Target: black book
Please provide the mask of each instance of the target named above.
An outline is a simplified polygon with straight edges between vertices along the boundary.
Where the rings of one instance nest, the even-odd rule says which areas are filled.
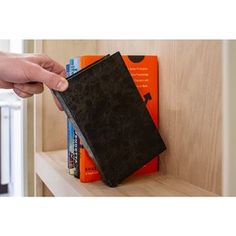
[[[112,55],[108,55],[94,63],[86,67],[68,78],[69,86],[67,90],[63,92],[53,91],[62,106],[68,117],[72,122],[77,133],[83,144],[93,159],[101,175],[102,179],[108,186],[115,187],[125,179],[153,158],[158,155],[166,149],[165,145],[145,105],[145,103],[139,93],[127,68],[119,52]]]

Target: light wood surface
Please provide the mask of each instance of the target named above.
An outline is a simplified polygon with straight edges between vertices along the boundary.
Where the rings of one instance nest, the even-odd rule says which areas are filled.
[[[161,157],[160,167],[162,171],[180,178],[205,189],[216,193],[221,194],[222,185],[221,181],[222,173],[222,74],[222,41],[156,40],[143,41],[137,40],[103,40],[97,42],[97,53],[103,54],[115,52],[119,50],[123,54],[153,54],[159,56],[159,86],[160,102],[159,100],[160,111],[159,115],[160,121],[160,131],[167,145],[167,150]]]
[[[55,196],[216,196],[215,194],[202,189],[189,183],[171,176],[158,174],[157,173],[135,177],[130,178],[117,187],[113,188],[108,187],[100,181],[92,183],[82,183],[77,179],[69,175],[68,170],[66,167],[66,150],[62,150],[60,151],[36,153],[36,173],[42,184],[46,185],[50,192]],[[41,185],[41,190],[37,192],[39,196],[43,195]]]
[[[36,183],[35,196],[40,197],[52,197],[54,196],[50,190],[48,188],[42,181],[38,175],[36,173]]]
[[[44,110],[42,102],[43,100],[44,93],[39,94],[35,95],[34,96],[34,129],[35,135],[34,146],[36,152],[42,152],[43,150],[43,134],[42,136],[43,130],[43,110]],[[34,43],[34,53],[42,53],[43,51],[43,41],[41,40],[35,40]]]
[[[34,196],[35,179],[34,166],[34,162],[35,142],[34,138],[35,132],[34,126],[35,128],[34,115],[34,99],[35,98],[32,97],[25,99],[23,101],[23,128],[24,132],[23,133],[24,136],[23,141],[24,139],[23,146],[23,153],[24,157],[23,158],[24,182],[26,183],[24,186],[24,196]],[[33,40],[24,40],[24,53],[32,53],[34,52],[33,45],[34,44]]]

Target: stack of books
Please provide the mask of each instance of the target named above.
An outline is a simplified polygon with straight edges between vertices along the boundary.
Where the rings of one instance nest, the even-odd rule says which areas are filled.
[[[158,93],[159,89],[158,78],[158,60],[157,56],[151,55],[122,55],[122,58],[143,101],[156,128],[158,128],[159,98]],[[79,138],[79,134],[76,132],[76,128],[70,118],[67,119],[67,148],[68,152],[67,157],[67,163],[70,174],[81,180],[79,181],[86,183],[96,181],[103,179],[100,172],[99,165],[95,160],[93,154],[86,149],[82,139]],[[68,78],[69,79],[80,70],[95,64],[98,60],[103,60],[104,55],[84,55],[76,58],[71,58],[66,66],[66,70]],[[138,175],[152,173],[158,171],[158,156],[153,156],[151,159],[138,169],[132,172],[132,175]],[[160,153],[166,148],[160,137],[161,147],[159,153]],[[98,84],[93,86],[99,86]],[[128,142],[127,145],[131,145]]]

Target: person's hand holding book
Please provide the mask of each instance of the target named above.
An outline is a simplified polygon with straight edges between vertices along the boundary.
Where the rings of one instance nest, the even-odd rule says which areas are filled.
[[[64,91],[68,88],[68,83],[66,79],[65,80],[66,74],[64,67],[53,60],[46,55],[38,54],[13,54],[0,52],[0,88],[13,89],[15,93],[19,96],[23,98],[31,97],[32,95],[42,93],[43,91],[43,83],[49,88],[59,91]],[[60,105],[56,99],[54,99],[59,109],[61,109]]]

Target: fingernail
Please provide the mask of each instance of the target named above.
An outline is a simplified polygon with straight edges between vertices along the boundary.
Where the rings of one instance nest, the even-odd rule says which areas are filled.
[[[65,91],[68,87],[68,81],[64,79],[60,81],[57,85],[57,90],[61,91]]]

